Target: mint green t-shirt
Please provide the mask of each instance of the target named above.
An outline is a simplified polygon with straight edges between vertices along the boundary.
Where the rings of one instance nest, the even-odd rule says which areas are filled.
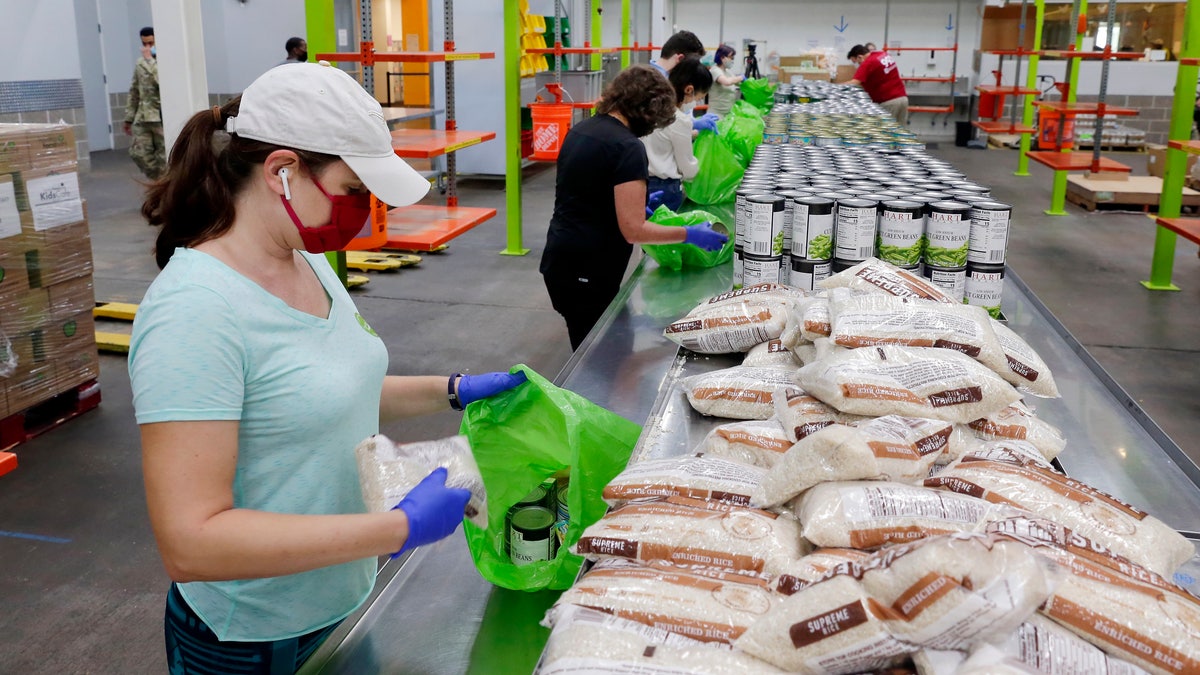
[[[327,320],[297,310],[215,258],[199,251],[180,248],[146,293],[135,319],[128,362],[138,423],[217,420],[239,420],[237,467],[232,486],[235,508],[294,514],[344,514],[365,512],[354,453],[357,443],[378,431],[380,398],[388,361],[386,346],[357,311],[354,303],[323,256],[304,254],[332,301]],[[354,611],[370,594],[376,570],[376,559],[368,559],[281,577],[219,582],[191,582],[178,585],[184,598],[222,641],[266,641],[298,636],[336,622]]]

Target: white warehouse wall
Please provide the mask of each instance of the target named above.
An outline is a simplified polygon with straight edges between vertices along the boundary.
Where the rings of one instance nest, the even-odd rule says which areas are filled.
[[[75,25],[75,13],[73,0],[0,0],[0,65],[0,82],[41,80],[80,79],[81,75]]]
[[[305,37],[305,18],[304,3],[298,0],[255,0],[243,3],[232,0],[206,0],[203,5],[204,34],[209,92],[216,94],[238,94],[263,72],[278,64],[286,58],[284,44],[289,37],[296,36]]]

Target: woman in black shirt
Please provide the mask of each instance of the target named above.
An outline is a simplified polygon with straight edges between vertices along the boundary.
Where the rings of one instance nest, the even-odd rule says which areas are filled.
[[[621,72],[605,90],[595,116],[575,125],[567,134],[557,161],[556,200],[540,268],[554,308],[565,318],[573,350],[577,348],[617,294],[635,244],[689,243],[708,250],[718,250],[728,238],[713,230],[709,223],[681,228],[657,225],[646,220],[645,211],[648,166],[645,148],[639,138],[670,124],[675,117],[676,95],[670,83],[650,66],[635,65]]]

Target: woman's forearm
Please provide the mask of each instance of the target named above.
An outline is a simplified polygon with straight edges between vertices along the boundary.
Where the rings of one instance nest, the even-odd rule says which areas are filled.
[[[387,376],[384,380],[380,404],[380,422],[384,423],[404,418],[421,416],[450,410],[447,387],[449,374],[445,376]]]

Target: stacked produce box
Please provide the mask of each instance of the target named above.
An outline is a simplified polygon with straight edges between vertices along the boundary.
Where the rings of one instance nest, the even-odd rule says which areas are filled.
[[[92,313],[94,307],[93,264],[89,232],[77,174],[76,146],[70,126],[50,124],[0,124],[0,418],[22,412],[74,387],[95,380],[99,374]]]

